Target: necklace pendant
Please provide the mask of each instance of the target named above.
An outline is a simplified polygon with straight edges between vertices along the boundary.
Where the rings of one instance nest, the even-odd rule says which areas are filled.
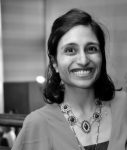
[[[89,133],[91,130],[91,126],[89,122],[85,120],[83,122],[82,120],[81,127],[82,131],[85,133]]]
[[[99,122],[102,118],[102,116],[100,112],[95,112],[93,115],[93,119],[97,122]]]
[[[71,116],[68,117],[68,121],[71,126],[74,126],[77,122],[77,118],[76,117],[71,115]]]
[[[61,107],[61,111],[64,113],[69,113],[71,111],[71,107],[67,104],[62,104]]]

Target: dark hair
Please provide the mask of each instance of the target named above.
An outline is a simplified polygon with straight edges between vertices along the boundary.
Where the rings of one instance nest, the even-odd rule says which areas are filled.
[[[60,78],[59,73],[56,72],[53,66],[54,61],[56,60],[57,52],[57,46],[59,41],[63,35],[67,32],[73,27],[78,25],[82,25],[91,27],[92,30],[96,36],[99,42],[102,56],[102,66],[100,76],[97,80],[94,85],[95,95],[95,97],[101,100],[106,101],[110,100],[114,97],[115,89],[114,85],[111,79],[108,75],[106,69],[106,65],[105,46],[105,34],[103,30],[102,29],[102,24],[97,23],[89,14],[81,10],[77,9],[72,9],[60,17],[55,20],[52,27],[51,33],[49,37],[48,44],[48,48],[49,64],[47,72],[47,81],[44,90],[45,101],[48,103],[57,103],[59,104],[63,102],[64,98],[64,89],[61,83],[61,79]]]

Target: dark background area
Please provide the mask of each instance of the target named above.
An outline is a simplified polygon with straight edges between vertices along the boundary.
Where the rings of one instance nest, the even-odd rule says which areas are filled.
[[[12,109],[13,111],[14,109],[15,113],[22,114],[27,114],[36,109],[39,108],[44,105],[44,103],[42,93],[42,87],[38,84],[35,82],[32,83],[28,82],[22,82],[20,83],[12,82],[10,83],[4,83],[4,107],[5,113],[9,113]]]

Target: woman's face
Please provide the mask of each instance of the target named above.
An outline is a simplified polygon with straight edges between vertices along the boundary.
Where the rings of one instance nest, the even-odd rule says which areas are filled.
[[[93,87],[93,83],[96,81],[99,76],[101,68],[102,62],[102,58],[101,51],[99,47],[99,43],[95,35],[89,26],[78,25],[69,30],[60,40],[57,47],[57,51],[56,64],[54,64],[56,69],[59,73],[61,78],[65,85],[65,87],[68,86],[82,88],[91,88]]]

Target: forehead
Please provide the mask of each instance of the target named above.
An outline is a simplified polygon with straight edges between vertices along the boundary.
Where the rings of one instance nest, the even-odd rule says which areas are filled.
[[[60,46],[65,45],[71,43],[76,43],[80,45],[80,44],[84,44],[88,42],[99,43],[95,34],[92,30],[91,27],[87,26],[79,25],[77,26],[76,26],[72,28],[67,32],[63,35],[58,44],[58,49],[59,47]]]

